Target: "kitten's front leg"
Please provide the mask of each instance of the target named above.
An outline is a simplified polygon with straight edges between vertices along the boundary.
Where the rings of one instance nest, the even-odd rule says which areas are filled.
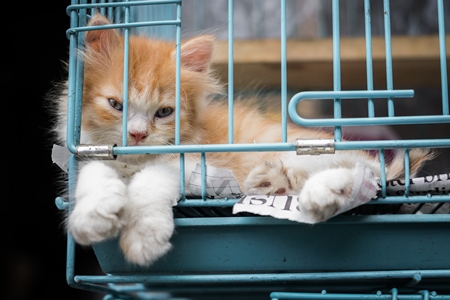
[[[127,223],[121,234],[120,244],[125,256],[128,261],[144,266],[148,266],[169,251],[171,247],[170,240],[174,230],[174,225],[172,208],[177,202],[180,196],[179,173],[177,169],[172,167],[167,164],[163,165],[149,165],[134,176],[128,187],[129,202],[126,207],[124,216]]]
[[[301,213],[310,218],[311,223],[316,223],[327,220],[342,208],[343,208],[351,195],[354,175],[352,170],[344,168],[337,168],[333,169],[328,169],[317,173],[310,177],[305,183],[299,195],[299,209]]]
[[[68,218],[68,230],[79,244],[88,245],[116,236],[119,232],[123,225],[120,216],[127,200],[126,193],[126,186],[114,169],[97,160],[89,163],[80,170],[75,193],[75,206]]]

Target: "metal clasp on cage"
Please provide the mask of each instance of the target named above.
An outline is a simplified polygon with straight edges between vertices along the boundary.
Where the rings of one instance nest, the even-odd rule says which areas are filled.
[[[80,144],[76,149],[76,154],[80,159],[84,159],[93,158],[101,160],[115,160],[117,156],[113,154],[113,147],[117,146],[115,145],[90,145]]]
[[[331,154],[335,153],[334,143],[334,139],[296,139],[296,155],[310,155]]]

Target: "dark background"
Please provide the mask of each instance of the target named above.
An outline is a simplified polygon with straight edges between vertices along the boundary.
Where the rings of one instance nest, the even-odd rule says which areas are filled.
[[[68,287],[65,280],[66,258],[66,238],[62,221],[62,213],[55,207],[57,168],[51,161],[51,141],[48,133],[50,124],[48,115],[44,108],[44,99],[53,82],[61,80],[65,76],[62,61],[68,58],[68,41],[65,32],[69,25],[69,16],[64,12],[70,1],[52,1],[51,7],[38,1],[28,1],[25,8],[15,7],[11,10],[19,11],[5,27],[3,44],[2,83],[2,103],[7,103],[3,110],[2,127],[8,138],[3,140],[3,156],[6,166],[2,182],[2,190],[7,195],[2,197],[1,239],[2,249],[1,261],[2,285],[0,298],[7,300],[24,300],[41,298],[62,299],[86,299],[93,294]],[[86,250],[76,250],[88,258],[92,255]]]

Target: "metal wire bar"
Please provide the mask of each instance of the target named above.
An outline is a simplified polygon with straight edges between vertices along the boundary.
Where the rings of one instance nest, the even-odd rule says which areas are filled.
[[[241,144],[220,144],[198,145],[144,146],[133,146],[123,147],[117,146],[113,148],[114,155],[152,154],[169,153],[190,153],[213,152],[253,152],[257,151],[261,152],[270,151],[296,151],[297,148],[296,143],[245,143]],[[449,139],[427,139],[423,140],[394,140],[372,141],[349,141],[335,142],[335,150],[355,150],[359,149],[372,150],[377,150],[381,148],[387,148],[391,149],[402,148],[407,148],[428,147],[437,148],[448,147]]]
[[[176,108],[175,115],[176,113],[175,122],[175,144],[180,144],[181,136],[180,112],[181,102],[181,14],[182,16],[181,1],[176,6],[176,19],[180,22],[176,24],[176,31],[175,35],[176,49],[175,56],[176,54],[175,85],[175,104]],[[183,200],[185,197],[185,157],[184,153],[180,153],[180,193]]]
[[[442,96],[442,111],[444,115],[449,115],[449,106],[448,83],[447,71],[446,54],[446,43],[445,41],[446,37],[445,33],[444,2],[443,0],[437,0],[438,12],[438,23],[439,37],[440,59],[441,82]]]
[[[231,144],[234,142],[234,0],[228,0],[228,143]]]
[[[181,110],[181,51],[181,3],[177,5],[177,21],[180,21],[176,24],[176,68],[175,73],[176,71],[175,78],[175,108],[176,106],[175,113],[175,145],[179,145],[181,140],[180,118]]]
[[[126,6],[130,7],[131,6],[139,6],[159,4],[181,4],[182,0],[149,0],[145,1],[140,1],[114,2],[92,3],[88,4],[84,3],[80,4],[75,4],[79,1],[72,1],[72,4],[67,7],[66,10],[67,14],[70,14],[72,12],[76,12],[81,9],[91,9],[105,7],[103,8],[110,7],[117,8]]]
[[[380,149],[379,151],[380,167],[381,173],[380,171],[381,190],[381,197],[385,198],[387,193],[386,188],[386,174],[385,165],[386,167],[385,158],[385,153],[384,149]]]
[[[287,53],[286,45],[286,41],[287,37],[286,32],[286,0],[281,0],[281,6],[280,10],[281,16],[281,38],[280,36],[281,42],[281,110],[282,138],[282,142],[287,142],[287,62],[286,51]]]
[[[181,199],[185,199],[186,197],[186,193],[185,174],[185,157],[184,153],[180,153],[180,195]]]
[[[370,0],[365,0],[364,4],[365,20],[365,30],[366,52],[366,64],[367,86],[367,90],[373,90],[373,68],[372,45],[371,21],[371,13]],[[371,118],[375,116],[375,111],[374,102],[372,98],[368,98],[368,117]]]
[[[450,117],[446,115],[408,116],[401,116],[391,117],[393,116],[370,118],[355,118],[325,119],[321,118],[313,119],[307,119],[303,118],[298,115],[296,107],[299,102],[305,100],[341,99],[344,98],[350,99],[371,98],[387,98],[391,99],[396,98],[405,98],[412,97],[415,91],[411,90],[383,90],[373,91],[364,90],[360,91],[330,91],[302,92],[298,93],[293,96],[289,104],[289,114],[293,122],[299,125],[306,126],[349,126],[372,125],[388,125],[411,124],[422,124],[445,123],[450,123]]]
[[[201,196],[202,200],[206,200],[207,195],[206,190],[206,178],[207,174],[206,167],[206,156],[204,152],[202,152],[201,155]]]
[[[123,91],[122,95],[123,99],[122,127],[122,146],[127,146],[128,134],[128,111],[129,97],[128,99],[129,91],[129,43],[130,35],[129,28],[124,28],[124,44],[123,67],[123,81],[122,83],[123,87]],[[125,6],[124,21],[125,24],[129,23],[130,19],[130,8],[127,6]]]
[[[328,300],[339,300],[343,299],[354,300],[362,300],[360,299],[369,300],[394,300],[398,299],[407,300],[427,300],[431,297],[432,299],[441,300],[446,300],[450,299],[450,295],[439,295],[435,292],[430,292],[426,290],[421,291],[418,293],[399,294],[398,289],[393,288],[390,294],[379,291],[373,294],[366,294],[336,293],[329,293],[324,290],[320,293],[310,293],[288,292],[274,292],[270,294],[272,300],[277,299],[281,300],[284,299],[288,300],[291,299],[306,299],[313,300],[317,299]]]
[[[334,0],[332,3],[332,22],[333,30],[332,28],[333,42],[333,91],[341,91],[341,79],[340,56],[340,25],[339,4],[339,0]],[[334,97],[333,101],[334,105],[334,119],[338,120],[342,117],[341,108],[341,99],[338,97]],[[336,141],[341,141],[342,137],[342,129],[340,124],[335,124],[334,133],[334,137]]]
[[[405,149],[404,152],[404,172],[405,190],[404,195],[407,196],[409,195],[410,185],[410,162],[409,149]]]
[[[392,51],[391,36],[390,13],[390,7],[389,0],[384,0],[383,4],[384,10],[384,24],[385,38],[386,72],[387,86],[387,90],[393,90],[393,80],[392,57]],[[388,97],[388,116],[391,117],[395,116],[394,109],[394,103],[392,97]]]
[[[126,275],[104,276],[76,276],[75,280],[80,283],[84,282],[97,283],[131,283],[152,282],[153,284],[168,283],[206,283],[210,284],[219,283],[240,283],[263,282],[305,281],[316,281],[336,280],[343,281],[347,280],[374,279],[382,279],[411,278],[419,272],[412,270],[400,270],[396,271],[370,271],[348,272],[301,273],[281,273],[273,274],[269,273],[259,274],[198,274],[176,275]],[[421,270],[420,275],[424,278],[446,278],[450,277],[450,270]]]
[[[81,102],[83,75],[82,77],[83,62],[77,58],[78,45],[82,45],[83,37],[74,33],[68,35],[69,39],[69,53],[68,82],[68,101],[67,116],[68,114],[66,131],[67,141],[67,147],[72,153],[76,153],[76,147],[80,142],[80,134],[81,118],[77,112],[81,111]],[[80,18],[75,11],[71,12],[71,19],[70,21],[71,27],[75,27],[79,25],[79,21],[84,26],[83,20],[85,19],[85,11],[80,11]],[[76,2],[75,0],[71,2]]]
[[[79,32],[86,31],[91,31],[101,29],[113,29],[132,28],[152,26],[159,26],[164,25],[168,26],[172,25],[176,25],[180,24],[180,20],[163,20],[159,21],[153,21],[139,22],[121,23],[117,23],[105,25],[98,26],[80,27],[74,27],[67,30],[66,32],[68,35]]]

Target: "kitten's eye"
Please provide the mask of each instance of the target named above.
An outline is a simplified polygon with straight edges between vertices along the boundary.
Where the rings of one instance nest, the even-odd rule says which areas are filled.
[[[109,98],[108,101],[112,108],[116,109],[114,110],[122,111],[123,109],[123,105],[117,101],[111,98]]]
[[[165,107],[161,108],[156,112],[155,117],[159,118],[163,118],[167,117],[173,113],[174,109],[171,107]]]

